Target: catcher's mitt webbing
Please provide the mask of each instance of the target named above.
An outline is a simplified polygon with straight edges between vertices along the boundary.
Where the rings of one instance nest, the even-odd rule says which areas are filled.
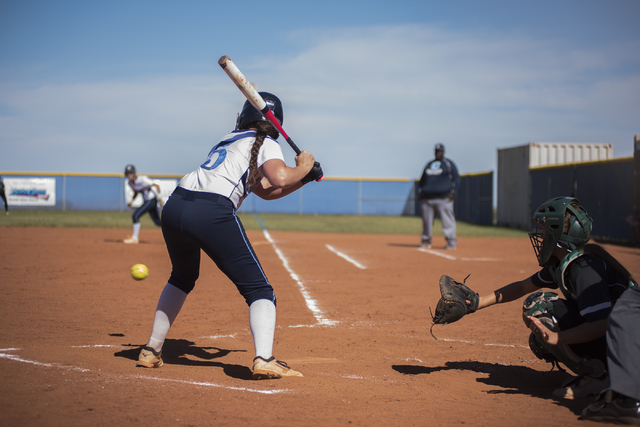
[[[435,324],[445,324],[452,323],[460,319],[466,315],[476,311],[479,303],[479,295],[465,285],[466,281],[470,275],[467,276],[462,283],[456,281],[447,275],[442,275],[439,282],[441,297],[437,304],[435,315],[432,314],[433,323],[430,331],[434,339],[438,339],[432,334],[432,329]],[[468,305],[466,301],[471,302]]]

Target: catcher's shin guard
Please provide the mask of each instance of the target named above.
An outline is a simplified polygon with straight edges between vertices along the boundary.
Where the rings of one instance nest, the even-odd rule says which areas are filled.
[[[602,361],[598,359],[586,357],[582,357],[575,353],[569,346],[564,344],[556,345],[551,345],[545,342],[540,333],[528,318],[529,316],[538,318],[549,330],[556,332],[560,331],[557,320],[555,319],[553,309],[553,301],[558,300],[558,295],[554,293],[538,291],[528,296],[523,305],[523,319],[525,323],[532,331],[529,340],[529,345],[534,355],[539,358],[556,365],[559,362],[563,364],[570,370],[576,374],[582,376],[588,376],[597,378],[603,375],[605,371],[605,367]]]

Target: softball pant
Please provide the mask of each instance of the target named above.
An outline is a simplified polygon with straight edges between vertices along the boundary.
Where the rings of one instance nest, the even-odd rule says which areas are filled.
[[[161,226],[161,220],[157,210],[157,199],[153,198],[146,201],[134,212],[132,217],[133,219],[133,223],[135,224],[140,222],[140,217],[144,214],[148,212],[156,225]]]
[[[217,194],[196,192],[177,187],[163,208],[162,223],[163,234],[172,264],[172,273],[168,282],[188,294],[192,290],[199,275],[201,249],[215,262],[218,267],[236,286],[248,305],[259,299],[265,299],[276,302],[273,288],[269,282],[247,237],[244,229],[239,219],[235,214],[234,206],[228,198]]]

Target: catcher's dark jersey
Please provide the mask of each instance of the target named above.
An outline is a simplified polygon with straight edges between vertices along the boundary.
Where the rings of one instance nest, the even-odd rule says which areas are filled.
[[[615,302],[628,287],[628,282],[610,265],[604,260],[593,254],[586,254],[577,258],[569,264],[565,272],[565,284],[575,289],[576,299],[580,315],[590,322],[597,321],[608,317]],[[547,266],[531,277],[531,281],[536,286],[558,290],[559,286]]]

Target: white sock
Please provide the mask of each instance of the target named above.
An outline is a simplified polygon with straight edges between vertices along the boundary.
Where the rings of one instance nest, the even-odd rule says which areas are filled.
[[[133,232],[132,237],[136,239],[138,239],[139,234],[141,226],[141,223],[134,223],[133,226]]]
[[[265,299],[261,299],[253,302],[249,307],[250,327],[254,341],[255,354],[265,359],[269,359],[272,355],[276,320],[276,306],[272,301]]]
[[[170,328],[180,311],[187,296],[185,292],[172,285],[167,283],[160,296],[157,307],[150,339],[147,345],[157,351],[161,351],[163,345]]]

